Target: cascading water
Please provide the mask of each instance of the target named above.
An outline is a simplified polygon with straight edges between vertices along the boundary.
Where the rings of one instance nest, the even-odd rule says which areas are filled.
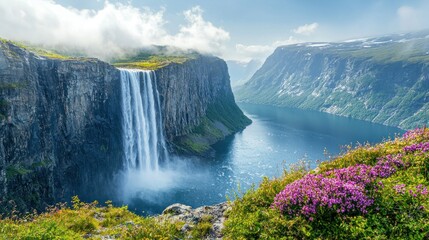
[[[130,206],[144,206],[142,210],[146,213],[151,213],[150,209],[157,209],[156,213],[161,211],[167,206],[173,203],[174,195],[180,192],[186,192],[188,187],[192,185],[196,179],[195,174],[190,174],[193,169],[187,167],[188,161],[181,161],[178,157],[170,156],[175,159],[170,162],[170,157],[168,153],[164,137],[159,94],[157,90],[157,82],[153,71],[131,70],[121,69],[122,118],[123,142],[125,170],[122,174],[123,178],[122,186],[120,190],[123,202]]]
[[[150,172],[158,172],[160,168],[161,163],[168,163],[169,157],[164,138],[160,102],[155,75],[153,71],[120,69],[121,79],[122,106],[123,126],[123,138],[124,156],[127,170],[147,173]]]

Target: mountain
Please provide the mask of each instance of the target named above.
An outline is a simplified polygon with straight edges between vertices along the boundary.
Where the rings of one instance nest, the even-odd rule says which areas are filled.
[[[8,207],[12,199],[18,210],[43,209],[46,205],[69,200],[72,195],[86,196],[93,194],[101,198],[106,194],[111,197],[116,187],[112,182],[125,165],[123,159],[123,143],[121,107],[123,97],[121,91],[121,71],[113,66],[97,59],[68,57],[48,51],[35,50],[1,39],[0,44],[0,212]],[[210,151],[210,145],[226,136],[241,130],[250,123],[235,103],[229,81],[226,63],[221,59],[209,56],[198,55],[182,61],[158,64],[153,73],[156,77],[164,132],[172,152],[183,152],[191,154],[203,154]]]
[[[247,82],[260,67],[261,67],[262,63],[261,61],[254,59],[253,59],[248,62],[244,62],[231,60],[226,61],[231,80],[231,85],[234,90],[237,86],[238,86],[242,85]]]
[[[235,92],[238,101],[314,110],[365,120],[406,129],[422,126],[429,123],[427,113],[429,109],[429,31],[413,33],[392,35],[374,38],[359,39],[340,42],[306,43],[278,47],[246,84]]]

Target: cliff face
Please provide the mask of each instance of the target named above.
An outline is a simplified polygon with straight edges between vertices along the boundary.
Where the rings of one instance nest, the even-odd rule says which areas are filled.
[[[156,74],[162,103],[164,124],[167,138],[180,152],[203,154],[210,150],[210,145],[223,138],[242,129],[251,122],[242,112],[236,104],[231,89],[227,66],[224,61],[215,57],[201,56],[182,64],[171,64],[166,67],[156,70]]]
[[[429,123],[426,113],[429,109],[429,40],[425,37],[418,39],[401,36],[400,40],[394,38],[370,39],[363,41],[336,43],[310,44],[302,44],[280,47],[270,56],[249,82],[236,92],[237,100],[256,103],[315,110],[370,121],[387,125],[396,126],[406,129]]]
[[[72,195],[95,197],[105,196],[111,199],[115,186],[111,184],[124,165],[122,143],[120,73],[117,69],[106,63],[95,59],[72,59],[64,60],[43,58],[5,41],[0,41],[0,212],[9,210],[15,203],[19,210],[42,209],[48,204],[69,200]],[[248,120],[236,105],[229,84],[229,79],[225,63],[218,58],[202,56],[182,64],[172,64],[156,71],[158,86],[161,98],[166,135],[171,145],[184,152],[196,152],[190,147],[204,145],[208,149],[209,145],[229,134],[244,128]],[[232,110],[231,116],[221,116],[223,109]],[[230,122],[232,116],[236,118],[237,122]],[[196,143],[200,139],[204,144]],[[181,139],[187,140],[183,145]]]
[[[56,60],[42,58],[6,42],[0,44],[0,100],[1,104],[0,145],[0,187],[3,200],[13,199],[20,209],[29,209],[29,207],[41,207],[47,203],[51,204],[56,200],[63,200],[63,197],[81,192],[98,190],[92,188],[97,181],[102,179],[103,172],[94,170],[100,168],[113,170],[121,167],[120,157],[121,149],[120,117],[118,113],[120,98],[117,88],[119,84],[119,75],[117,70],[106,63],[94,59],[76,60]]]

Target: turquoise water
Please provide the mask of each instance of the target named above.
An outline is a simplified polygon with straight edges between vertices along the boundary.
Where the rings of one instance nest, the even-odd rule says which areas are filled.
[[[247,116],[252,119],[253,123],[241,132],[229,137],[214,146],[216,153],[213,159],[183,158],[176,157],[174,160],[177,164],[161,174],[145,178],[140,181],[148,183],[145,187],[140,188],[136,187],[134,195],[126,201],[130,209],[138,213],[153,214],[160,213],[166,206],[178,202],[196,207],[225,201],[226,197],[237,191],[239,185],[241,190],[245,190],[254,184],[258,184],[264,176],[272,177],[281,175],[284,168],[303,159],[310,161],[312,167],[316,166],[317,160],[323,161],[340,153],[344,145],[369,142],[376,143],[403,133],[400,129],[348,118],[317,112],[258,105],[242,104],[239,105]]]

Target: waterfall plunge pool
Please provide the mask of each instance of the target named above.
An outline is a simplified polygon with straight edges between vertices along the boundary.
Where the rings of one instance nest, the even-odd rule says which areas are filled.
[[[181,203],[195,207],[214,204],[226,201],[227,197],[240,189],[244,191],[254,184],[258,184],[264,176],[273,177],[281,175],[285,167],[302,159],[309,160],[314,168],[317,160],[327,160],[326,151],[332,156],[339,154],[343,145],[369,142],[376,143],[403,133],[400,129],[348,118],[340,117],[324,113],[309,111],[248,104],[238,104],[244,112],[254,122],[244,130],[214,145],[216,152],[214,159],[186,158],[175,156],[170,156],[168,167],[157,171],[144,172],[137,170],[132,170],[128,173],[120,204],[127,204],[130,210],[143,215],[159,214],[168,206],[174,203]]]

